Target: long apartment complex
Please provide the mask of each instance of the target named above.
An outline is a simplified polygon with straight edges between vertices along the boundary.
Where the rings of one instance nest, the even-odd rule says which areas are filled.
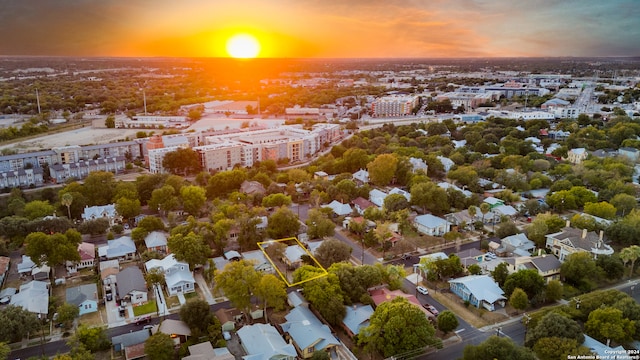
[[[258,161],[288,159],[292,162],[297,162],[305,160],[316,154],[327,146],[341,139],[343,135],[338,124],[315,124],[311,130],[305,130],[298,126],[283,126],[266,129],[241,129],[216,133],[195,133],[183,134],[173,138],[164,137],[151,139],[149,143],[153,148],[148,148],[148,165],[151,173],[163,173],[162,161],[166,153],[173,151],[180,147],[190,147],[199,154],[202,167],[206,171],[231,169],[237,165],[251,167]],[[172,144],[166,143],[165,140],[173,140]],[[203,145],[192,146],[195,142]]]
[[[381,97],[373,101],[371,105],[371,113],[373,117],[384,117],[403,116],[410,115],[412,111],[419,103],[419,97],[415,95],[391,95],[387,96]]]

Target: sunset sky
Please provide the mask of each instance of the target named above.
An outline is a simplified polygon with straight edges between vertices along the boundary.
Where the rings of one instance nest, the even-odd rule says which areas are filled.
[[[14,0],[0,0],[0,55],[127,56],[216,57],[226,57],[225,43],[231,35],[241,32],[251,34],[259,40],[261,47],[259,57],[372,58],[445,57],[566,56],[640,56],[640,0],[322,0]]]

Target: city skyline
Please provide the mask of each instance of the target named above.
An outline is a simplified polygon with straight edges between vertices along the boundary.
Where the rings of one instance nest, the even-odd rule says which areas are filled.
[[[101,1],[56,1],[38,0],[19,2],[3,0],[0,16],[0,31],[5,35],[0,40],[0,55],[70,56],[183,57],[229,57],[225,45],[231,36],[242,33],[254,36],[261,43],[258,57],[275,58],[390,58],[475,57],[640,56],[640,8],[634,0],[600,1],[487,1],[475,0],[443,1],[380,0],[342,2],[335,0],[275,0],[266,2],[241,0],[233,2],[196,0],[177,2],[165,0],[144,0],[133,2],[123,0]]]

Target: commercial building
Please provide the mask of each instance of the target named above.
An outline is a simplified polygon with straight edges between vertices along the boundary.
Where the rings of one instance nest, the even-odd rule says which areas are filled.
[[[373,117],[382,117],[403,116],[411,114],[413,110],[419,103],[419,97],[414,95],[392,95],[379,98],[373,101],[371,105],[371,113]]]

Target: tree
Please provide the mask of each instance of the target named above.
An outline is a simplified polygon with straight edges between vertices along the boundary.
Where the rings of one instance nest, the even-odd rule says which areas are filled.
[[[66,327],[73,322],[75,318],[79,317],[79,310],[78,306],[65,302],[56,309],[57,314],[58,312],[58,317],[57,321],[64,323]]]
[[[42,218],[49,215],[52,215],[54,211],[54,206],[50,205],[48,201],[35,200],[29,202],[25,204],[23,212],[24,216],[31,220]]]
[[[155,267],[147,271],[147,272],[144,277],[147,284],[149,284],[153,287],[159,286],[165,283],[165,275],[163,270],[159,267]]]
[[[257,298],[263,302],[264,306],[263,306],[265,317],[266,319],[267,307],[272,307],[277,311],[284,309],[287,297],[286,286],[283,281],[272,274],[265,274],[261,276],[255,288],[254,293]]]
[[[409,203],[403,194],[391,194],[386,196],[384,200],[384,209],[389,213],[395,212],[409,207]]]
[[[105,126],[108,128],[115,128],[115,118],[111,113],[110,116],[109,114],[105,120]]]
[[[336,326],[340,324],[344,318],[346,311],[344,307],[344,297],[338,277],[334,274],[330,273],[323,277],[324,273],[321,269],[308,265],[303,265],[294,271],[293,278],[295,282],[303,281],[314,278],[316,278],[308,281],[303,284],[304,293],[306,298],[329,324]]]
[[[158,332],[148,338],[145,342],[144,349],[145,353],[149,359],[160,360],[173,360],[175,357],[174,342],[170,335]]]
[[[190,186],[185,186],[180,189],[180,196],[181,196],[184,209],[186,211],[191,215],[198,216],[200,212],[200,210],[204,205],[206,201],[206,192],[203,188],[199,186],[192,185]]]
[[[104,234],[110,226],[109,220],[105,218],[98,218],[93,220],[86,220],[78,226],[78,230],[82,234],[89,234],[94,236]]]
[[[449,210],[449,206],[447,194],[445,190],[439,187],[431,181],[417,183],[410,188],[411,198],[411,204],[422,207],[424,213],[425,212],[430,211],[437,214],[441,214]]]
[[[624,264],[617,253],[611,256],[605,255],[599,255],[596,261],[596,266],[601,269],[607,279],[612,280],[616,280],[621,279],[624,275],[625,269]]]
[[[0,342],[12,343],[22,340],[27,334],[35,331],[40,328],[40,323],[35,314],[25,310],[21,307],[13,305],[7,305],[2,309],[0,311],[0,332]]]
[[[437,316],[437,325],[439,330],[446,334],[454,330],[459,326],[459,322],[456,316],[451,310],[446,310],[442,312]]]
[[[533,351],[535,352],[539,359],[552,360],[565,360],[571,358],[588,358],[593,355],[587,347],[581,345],[574,339],[555,337],[546,337],[538,340],[533,347]]]
[[[291,205],[292,201],[291,196],[286,195],[282,193],[276,193],[265,196],[262,200],[262,206],[267,208],[276,207],[287,206]]]
[[[352,252],[352,248],[348,245],[339,240],[331,238],[326,240],[317,248],[315,252],[315,256],[319,263],[325,268],[329,268],[332,264],[340,262],[349,260]]]
[[[504,337],[492,336],[477,346],[473,345],[467,345],[464,349],[462,360],[491,360],[498,359],[521,360],[535,360],[535,357],[531,351],[523,347],[516,345],[511,339]]]
[[[330,360],[331,358],[328,352],[324,351],[323,351],[318,350],[314,351],[310,359],[311,360]]]
[[[297,235],[300,225],[298,218],[289,208],[282,207],[277,210],[268,218],[267,233],[272,239],[279,239]]]
[[[596,339],[609,345],[610,340],[620,343],[631,341],[636,329],[634,321],[622,317],[622,311],[618,309],[610,307],[605,307],[596,309],[589,314],[588,320],[585,324],[585,332]]]
[[[108,339],[106,329],[102,327],[90,327],[82,323],[77,329],[75,334],[75,338],[86,347],[86,349],[92,352],[96,352],[110,348],[110,342]]]
[[[377,156],[374,160],[367,165],[367,171],[368,169],[370,179],[373,184],[380,186],[385,186],[389,184],[393,179],[396,173],[398,163],[398,159],[395,155],[391,154],[383,154]]]
[[[206,333],[210,325],[215,323],[215,317],[211,312],[209,305],[205,300],[195,298],[197,299],[191,299],[181,306],[179,311],[180,319],[186,323],[192,331],[196,331],[200,334]]]
[[[528,238],[535,243],[538,248],[544,248],[546,240],[546,236],[549,231],[548,226],[544,220],[537,217],[526,229],[526,233]]]
[[[549,312],[540,319],[535,327],[534,327],[527,332],[525,340],[525,345],[531,347],[540,339],[546,337],[555,337],[573,339],[577,341],[581,345],[584,341],[584,337],[580,325],[574,320],[555,312]]]
[[[167,212],[177,209],[179,205],[179,201],[174,188],[169,185],[165,185],[160,188],[152,191],[151,197],[148,203],[150,209],[158,211],[162,211]]]
[[[188,262],[192,271],[196,265],[204,265],[211,252],[211,248],[206,244],[201,236],[197,235],[193,232],[190,232],[185,236],[179,233],[170,236],[166,245],[174,252],[176,260]]]
[[[613,205],[607,202],[603,201],[604,202],[594,203],[589,202],[584,205],[584,212],[591,215],[606,219],[613,219],[616,215],[617,210]]]
[[[141,204],[139,199],[133,198],[121,197],[116,201],[115,206],[116,211],[120,215],[125,219],[131,219],[135,217],[140,214],[141,210]]]
[[[73,195],[70,193],[63,193],[60,198],[61,204],[67,207],[68,214],[68,218],[71,219],[71,208],[70,210],[71,205],[73,202]]]
[[[561,282],[557,280],[550,280],[547,284],[545,291],[545,297],[548,302],[553,302],[557,301],[561,299],[563,294],[563,286]]]
[[[90,173],[84,181],[82,188],[82,192],[86,197],[90,206],[101,205],[111,204],[116,184],[114,180],[114,175],[112,172],[102,171],[95,171]]]
[[[545,284],[544,280],[537,270],[520,270],[509,275],[506,280],[503,289],[508,297],[512,294],[516,288],[522,289],[527,295],[529,299],[533,299],[537,296],[541,294]]]
[[[502,262],[496,266],[491,273],[491,277],[497,282],[500,287],[503,287],[505,282],[509,276],[509,270],[507,266],[507,263],[503,262]]]
[[[511,294],[509,298],[509,303],[514,309],[519,310],[524,310],[528,307],[529,301],[527,294],[521,289],[516,287]]]
[[[616,210],[624,216],[625,214],[629,214],[632,210],[636,208],[637,202],[634,196],[625,193],[617,194],[609,201],[616,209]]]
[[[495,235],[499,238],[504,238],[519,233],[519,230],[516,225],[513,221],[509,220],[510,221],[503,222],[496,228]]]
[[[435,330],[423,312],[416,306],[408,302],[406,298],[399,297],[379,304],[370,319],[369,325],[360,331],[358,343],[365,346],[367,350],[381,353],[384,357],[388,357],[420,349],[430,345],[436,345],[439,341],[435,336]]]
[[[483,225],[485,221],[485,216],[490,210],[490,205],[487,203],[483,202],[479,207],[482,214],[482,221]]]
[[[640,256],[640,246],[636,245],[631,246],[627,247],[620,250],[620,258],[623,262],[625,266],[629,261],[631,264],[629,273],[629,277],[633,276],[635,262]]]
[[[311,209],[308,214],[308,219],[304,222],[307,226],[307,234],[310,239],[315,239],[322,238],[333,235],[335,231],[335,224],[327,217],[326,213],[321,210],[317,209]]]
[[[247,314],[251,311],[251,298],[260,281],[260,275],[255,269],[253,264],[245,260],[240,261],[232,262],[226,265],[222,271],[215,276],[216,286],[223,291],[225,295],[235,307],[242,310]]]
[[[243,169],[236,169],[228,171],[222,171],[217,173],[211,177],[209,179],[207,187],[207,198],[212,199],[225,195],[239,189],[241,185],[247,178],[247,172]]]
[[[585,281],[585,279],[589,279],[593,277],[593,274],[596,274],[596,264],[590,253],[586,252],[576,252],[578,253],[573,253],[566,257],[565,260],[561,265],[560,274],[565,280],[567,282],[575,286],[588,286]],[[584,289],[589,291],[590,289]]]
[[[196,174],[201,171],[201,165],[198,153],[194,150],[190,148],[178,148],[177,150],[166,153],[162,161],[163,168],[173,174],[186,176]]]
[[[29,256],[37,266],[46,264],[52,268],[57,265],[63,264],[67,261],[80,261],[80,257],[77,248],[82,240],[80,233],[73,229],[69,229],[65,234],[56,233],[52,235],[48,235],[41,232],[37,232],[29,234],[26,239],[26,243],[25,254]]]
[[[258,228],[258,225],[261,223],[261,219],[249,213],[242,213],[240,217],[236,221],[236,225],[238,228],[238,236],[237,240],[241,250],[245,251],[257,248],[257,243],[261,241],[264,237],[264,230]]]
[[[5,343],[4,342],[0,342],[0,360],[7,360],[9,355],[11,352],[11,348]]]
[[[472,264],[467,267],[467,271],[468,271],[470,275],[481,275],[482,273],[482,268],[477,264]]]

